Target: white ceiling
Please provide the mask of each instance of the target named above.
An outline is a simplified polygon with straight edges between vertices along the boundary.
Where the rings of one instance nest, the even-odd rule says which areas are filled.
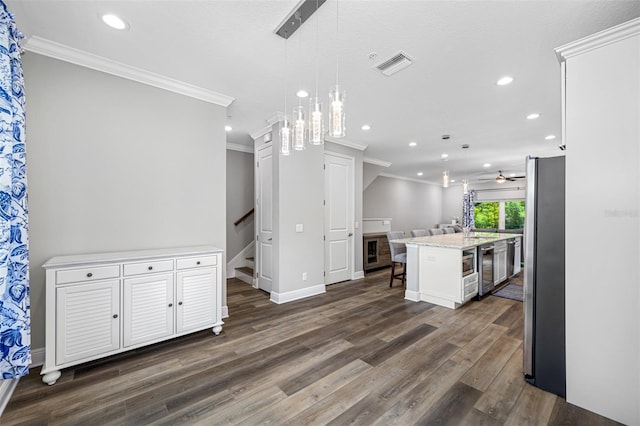
[[[455,180],[462,177],[483,178],[495,176],[500,169],[507,173],[523,173],[525,155],[549,156],[563,153],[557,148],[561,133],[560,69],[553,48],[640,16],[640,1],[471,1],[339,0],[339,50],[336,46],[336,0],[329,0],[288,40],[288,106],[295,105],[298,85],[314,92],[316,15],[319,35],[319,92],[324,96],[335,82],[336,51],[339,59],[341,84],[347,91],[347,141],[368,146],[364,156],[393,163],[385,173],[436,182],[447,167]],[[229,142],[250,145],[249,134],[267,125],[266,119],[284,108],[284,75],[285,41],[273,33],[277,26],[296,6],[299,0],[101,1],[7,0],[7,4],[27,38],[34,35],[236,98],[228,109]],[[372,65],[402,49],[416,60],[412,66],[389,78],[372,69]],[[119,32],[104,25],[98,17],[107,12],[119,14],[131,27]],[[497,87],[496,80],[505,75],[514,76],[513,84]],[[536,120],[524,119],[531,111],[543,114]],[[373,128],[366,133],[359,127],[367,122]],[[553,142],[544,140],[550,133],[558,136]],[[442,153],[450,154],[446,163],[439,159]],[[448,142],[441,139],[443,133],[452,135]],[[481,166],[486,162],[493,164],[488,171]],[[417,141],[415,149],[408,146],[410,141]],[[374,61],[369,58],[371,52],[378,53]],[[460,145],[471,145],[464,153]]]

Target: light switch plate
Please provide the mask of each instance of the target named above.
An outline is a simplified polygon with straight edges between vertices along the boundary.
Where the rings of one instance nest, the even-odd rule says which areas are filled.
[[[298,233],[302,233],[303,231],[303,224],[296,224],[296,232]]]

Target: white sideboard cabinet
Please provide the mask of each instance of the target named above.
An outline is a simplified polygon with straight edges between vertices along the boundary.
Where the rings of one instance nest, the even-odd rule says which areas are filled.
[[[46,271],[46,337],[45,362],[41,372],[43,382],[53,385],[61,375],[60,369],[108,356],[210,327],[217,336],[221,331],[223,323],[221,319],[222,304],[222,249],[208,246],[51,257],[43,266]]]

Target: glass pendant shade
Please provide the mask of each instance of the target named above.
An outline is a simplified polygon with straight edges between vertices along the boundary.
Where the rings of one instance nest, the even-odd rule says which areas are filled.
[[[444,188],[448,188],[449,186],[449,174],[448,170],[444,170],[446,171],[443,171],[443,186]]]
[[[299,105],[293,109],[293,115],[294,119],[293,126],[293,148],[296,150],[303,150],[306,148],[307,130],[306,125],[307,127],[306,117],[304,107]]]
[[[309,142],[314,145],[322,145],[324,142],[324,123],[322,109],[322,103],[319,98],[310,98],[309,117]]]
[[[329,128],[329,136],[336,138],[340,138],[345,136],[346,132],[345,95],[346,97],[345,91],[338,86],[334,86],[330,92]]]
[[[289,121],[287,117],[285,117],[279,132],[280,140],[280,153],[286,156],[291,154],[291,130]]]
[[[465,177],[462,182],[463,182],[463,193],[466,194],[468,193],[468,181]]]

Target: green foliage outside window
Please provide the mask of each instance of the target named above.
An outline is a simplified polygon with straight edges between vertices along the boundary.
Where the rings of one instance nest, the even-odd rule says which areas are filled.
[[[525,206],[524,201],[506,201],[505,204],[505,229],[519,229],[524,227],[525,210]]]
[[[475,228],[498,228],[499,224],[499,202],[480,202],[475,204],[474,206]]]

